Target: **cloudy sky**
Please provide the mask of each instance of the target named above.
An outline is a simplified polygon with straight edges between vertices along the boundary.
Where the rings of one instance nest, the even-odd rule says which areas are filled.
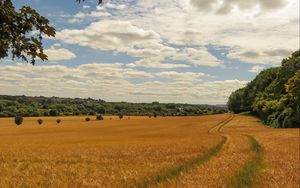
[[[280,65],[281,59],[288,56],[294,51],[299,49],[299,0],[253,0],[249,1],[241,0],[104,0],[104,4],[96,7],[96,2],[91,0],[79,5],[72,0],[54,0],[50,1],[38,0],[13,0],[16,7],[27,5],[31,6],[48,18],[57,31],[56,39],[45,39],[45,48],[49,58],[48,62],[38,62],[35,67],[17,60],[13,62],[9,59],[0,59],[0,94],[43,96],[78,97],[89,97],[111,101],[148,102],[154,101],[205,104],[225,104],[231,92],[243,86],[255,77],[257,73],[266,68]]]

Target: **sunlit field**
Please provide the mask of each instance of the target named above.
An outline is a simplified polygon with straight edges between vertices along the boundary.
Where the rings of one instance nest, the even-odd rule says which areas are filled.
[[[117,117],[104,117],[104,121],[97,121],[91,116],[91,121],[87,122],[84,117],[43,117],[44,122],[40,125],[36,122],[38,118],[25,118],[22,126],[15,126],[13,117],[0,119],[0,187],[157,187],[239,187],[244,178],[250,182],[246,184],[256,187],[297,187],[300,181],[299,168],[299,129],[273,129],[265,127],[255,117],[227,114],[194,117],[125,117],[121,119]],[[254,173],[247,169],[247,164],[251,169],[255,164]],[[255,144],[260,146],[261,150],[252,149]],[[56,123],[56,119],[61,119],[61,124]],[[246,168],[247,174],[243,173]]]

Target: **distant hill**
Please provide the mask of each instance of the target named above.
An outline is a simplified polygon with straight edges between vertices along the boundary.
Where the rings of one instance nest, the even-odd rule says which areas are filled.
[[[251,82],[247,86],[232,93],[228,102],[228,109],[236,113],[247,111],[249,111],[257,115],[267,124],[273,127],[287,128],[296,127],[300,127],[300,50],[298,50],[289,57],[282,60],[282,65],[279,67],[267,69],[263,71]]]
[[[74,99],[69,98],[49,97],[10,96],[6,95],[0,95],[0,117],[12,117],[17,115],[28,116],[57,116],[86,115],[104,114],[113,115],[143,115],[152,116],[156,115],[163,116],[176,116],[217,114],[227,112],[227,106],[200,105],[183,104],[161,103],[157,102],[147,103],[138,103],[116,102],[107,102],[102,100],[74,98]]]

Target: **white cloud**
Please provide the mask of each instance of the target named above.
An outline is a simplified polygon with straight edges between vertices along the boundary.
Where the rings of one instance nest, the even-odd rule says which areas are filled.
[[[110,3],[106,3],[104,4],[105,8],[111,9],[122,10],[126,9],[128,7],[124,4],[118,4]]]
[[[97,11],[92,11],[89,13],[79,12],[73,16],[73,17],[68,20],[69,23],[81,23],[88,20],[90,21],[94,21],[96,18],[100,18],[107,17],[111,16],[111,14],[107,12]]]
[[[90,6],[88,5],[83,5],[83,8],[86,9],[90,9]]]
[[[127,67],[132,67],[130,68],[137,67],[154,68],[164,69],[181,68],[185,68],[190,67],[190,66],[186,64],[172,63],[161,63],[160,60],[158,60],[154,58],[149,58],[147,59],[142,59],[137,61],[133,63],[127,64]]]
[[[191,4],[191,5],[195,6],[198,10],[206,12],[210,11],[214,11],[218,14],[227,14],[229,13],[235,9],[245,10],[258,9],[261,11],[268,11],[275,10],[281,8],[286,5],[288,1],[286,0],[253,0],[249,1],[241,0],[190,0]]]
[[[285,49],[272,49],[265,51],[257,51],[253,49],[254,50],[243,51],[245,50],[239,50],[232,52],[229,53],[228,56],[230,58],[238,60],[246,63],[255,64],[272,64],[277,65],[281,63],[282,59],[287,57],[291,55],[292,53],[291,49],[290,51]]]
[[[252,67],[251,66],[251,70],[250,68],[248,72],[254,73],[258,73],[262,71],[264,68],[265,67],[257,65]]]
[[[163,47],[160,41],[160,36],[155,32],[151,30],[146,30],[137,27],[126,21],[116,21],[108,20],[106,21],[101,21],[93,23],[84,29],[78,30],[65,29],[57,33],[57,38],[67,43],[74,44],[78,44],[83,46],[87,46],[95,49],[106,50],[115,50],[119,52],[127,52],[132,51],[136,52],[143,51],[146,47],[154,50],[158,50]]]
[[[65,48],[58,48],[54,46],[56,46],[60,47],[57,45],[52,46],[51,48],[44,50],[44,53],[48,56],[48,60],[51,61],[55,61],[68,60],[75,59],[76,57],[76,55],[72,52],[69,50]]]
[[[221,62],[207,51],[207,49],[203,48],[185,48],[184,50],[180,52],[173,55],[172,58],[173,60],[177,60],[186,61],[191,63],[195,65],[209,66],[211,67],[222,66]]]
[[[171,71],[156,73],[151,73],[127,68],[122,64],[117,63],[107,64],[93,63],[95,64],[85,64],[74,67],[68,67],[60,65],[34,66],[26,64],[19,64],[12,66],[0,66],[0,86],[6,90],[0,90],[0,94],[7,94],[18,95],[20,94],[38,96],[42,95],[47,96],[74,97],[88,97],[99,98],[110,101],[152,102],[150,101],[173,102],[202,103],[226,103],[228,97],[232,91],[245,85],[246,81],[233,80],[217,81],[204,81],[200,79],[205,76],[203,73],[189,72],[182,73]],[[162,82],[157,80],[162,77],[174,80],[173,82]],[[132,78],[139,78],[145,81],[137,83],[130,82]],[[18,84],[18,89],[14,86]]]
[[[188,0],[181,1],[177,0],[153,1],[148,0],[139,2],[139,6],[121,15],[118,19],[130,20],[134,24],[142,28],[152,29],[170,44],[182,45],[203,46],[209,45],[226,47],[232,49],[232,53],[241,53],[249,51],[253,51],[253,49],[260,54],[259,58],[259,64],[274,64],[279,63],[282,58],[287,57],[282,54],[275,57],[273,54],[264,53],[271,49],[280,49],[286,51],[294,51],[298,49],[299,27],[298,19],[299,15],[299,0],[278,0],[269,2],[262,0],[247,1],[237,0],[214,0],[210,1],[204,0],[195,1],[196,3],[207,5],[215,3],[219,6],[211,6],[212,9],[227,5],[233,5],[238,8],[230,9],[230,13],[222,15],[217,14],[212,10],[214,13],[204,13],[195,8]],[[136,16],[135,12],[139,12],[140,16]],[[245,61],[242,58],[238,60]],[[261,7],[256,11],[257,7]]]
[[[155,74],[160,77],[169,79],[177,81],[186,81],[190,82],[199,81],[200,78],[206,75],[203,73],[186,72],[180,73],[181,72],[169,71],[167,72],[162,72]]]

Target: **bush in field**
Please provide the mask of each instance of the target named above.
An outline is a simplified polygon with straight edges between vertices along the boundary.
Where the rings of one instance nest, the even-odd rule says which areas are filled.
[[[62,122],[60,121],[62,120],[58,119],[56,120],[57,124],[60,124]]]
[[[149,118],[153,117],[151,116],[153,115],[148,115]]]
[[[43,122],[43,120],[42,119],[38,119],[37,121],[40,126]]]
[[[154,112],[153,117],[156,118],[157,116],[156,112],[155,114]]]
[[[54,109],[52,109],[49,111],[49,115],[52,116],[58,116],[58,111]]]
[[[19,126],[20,125],[23,123],[23,117],[21,116],[16,116],[15,119],[15,124]]]
[[[96,117],[96,120],[104,120],[103,116],[100,114],[99,113]]]
[[[123,119],[123,114],[119,114],[119,119]]]
[[[88,117],[86,117],[85,120],[87,122],[89,122],[91,119]]]

